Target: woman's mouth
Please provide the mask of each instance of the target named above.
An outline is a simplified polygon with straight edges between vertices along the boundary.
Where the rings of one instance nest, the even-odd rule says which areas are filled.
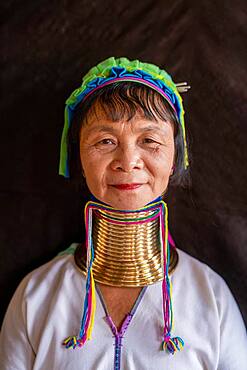
[[[144,184],[140,183],[130,183],[126,184],[120,184],[110,185],[120,190],[133,190],[138,188],[142,186]]]

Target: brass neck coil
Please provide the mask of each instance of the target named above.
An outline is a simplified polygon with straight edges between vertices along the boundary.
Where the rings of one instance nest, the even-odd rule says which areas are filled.
[[[160,243],[160,220],[157,210],[152,210],[140,212],[118,213],[108,210],[94,210],[93,214],[92,237],[94,248],[93,272],[95,281],[107,285],[123,287],[140,287],[152,284],[162,280],[164,276],[162,262],[162,253]],[[75,262],[79,269],[85,274],[87,270],[86,265],[86,249],[79,245],[76,250],[75,255]],[[169,273],[171,274],[178,262],[178,255],[175,249],[171,248],[170,257]],[[142,219],[141,224],[135,221]]]

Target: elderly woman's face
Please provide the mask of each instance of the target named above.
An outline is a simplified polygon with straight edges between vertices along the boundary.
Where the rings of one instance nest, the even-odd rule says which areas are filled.
[[[89,114],[86,124],[82,127],[80,141],[80,151],[81,161],[87,184],[92,194],[101,201],[117,209],[128,209],[132,210],[140,208],[144,206],[159,196],[166,190],[172,170],[174,158],[174,143],[173,126],[170,122],[148,120],[137,113],[130,121],[123,120],[116,122],[109,120],[101,107],[97,105],[92,113]]]

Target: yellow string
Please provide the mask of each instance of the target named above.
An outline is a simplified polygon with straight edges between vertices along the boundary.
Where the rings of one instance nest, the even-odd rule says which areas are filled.
[[[90,323],[88,328],[87,339],[90,340],[92,336],[92,332],[94,324],[95,317],[96,305],[95,287],[95,283],[94,281],[92,269],[91,270],[91,280],[92,298],[92,310],[90,319]]]

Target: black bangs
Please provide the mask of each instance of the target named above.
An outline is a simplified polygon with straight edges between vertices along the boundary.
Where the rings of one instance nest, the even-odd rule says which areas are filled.
[[[169,121],[173,123],[177,121],[176,114],[165,99],[158,93],[154,90],[144,85],[134,82],[119,82],[108,86],[98,91],[97,96],[94,96],[94,102],[97,102],[103,109],[107,117],[114,122],[119,121],[124,118],[127,121],[131,120],[137,113],[144,116],[146,119],[155,120],[160,119],[164,121]]]
[[[114,122],[122,120],[130,121],[137,113],[147,119],[156,121],[159,119],[165,122],[170,122],[174,128],[175,156],[175,168],[174,173],[170,179],[170,184],[175,185],[183,184],[184,172],[184,143],[182,129],[181,125],[178,121],[177,116],[173,109],[163,96],[153,89],[145,85],[135,82],[117,82],[106,86],[96,91],[77,106],[68,133],[68,151],[70,175],[72,179],[78,180],[82,181],[82,171],[80,159],[80,137],[81,127],[87,124],[87,119],[92,113],[97,117],[98,111],[98,107],[102,108],[107,118]]]

